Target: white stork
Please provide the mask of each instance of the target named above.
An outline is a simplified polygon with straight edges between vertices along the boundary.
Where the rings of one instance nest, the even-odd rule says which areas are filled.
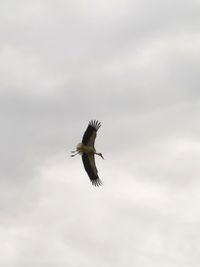
[[[102,185],[102,181],[100,180],[98,175],[98,171],[95,164],[94,155],[98,155],[104,159],[101,153],[97,153],[94,147],[94,145],[96,137],[96,133],[100,127],[101,123],[95,120],[91,120],[89,123],[87,128],[84,134],[82,139],[82,143],[78,144],[75,151],[71,151],[72,155],[70,156],[73,157],[77,155],[77,154],[81,154],[84,167],[93,185],[97,186]]]

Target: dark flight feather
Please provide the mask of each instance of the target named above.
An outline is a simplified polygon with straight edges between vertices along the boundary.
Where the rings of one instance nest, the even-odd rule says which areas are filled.
[[[84,167],[91,181],[94,186],[98,186],[102,185],[102,181],[100,180],[98,176],[98,172],[97,169],[95,165],[94,156],[93,154],[88,154],[90,155],[83,153],[82,155],[82,159]]]
[[[91,140],[89,139],[93,138],[93,142],[92,142],[94,145],[94,141],[96,137],[96,133],[101,126],[101,123],[95,120],[91,120],[89,123],[87,128],[84,134],[82,139],[82,143],[85,145],[87,145],[90,140],[91,143]]]

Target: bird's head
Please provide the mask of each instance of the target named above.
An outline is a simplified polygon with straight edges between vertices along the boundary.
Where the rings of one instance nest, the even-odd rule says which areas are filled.
[[[104,159],[103,155],[101,153],[97,153],[97,155],[98,155],[103,159]]]

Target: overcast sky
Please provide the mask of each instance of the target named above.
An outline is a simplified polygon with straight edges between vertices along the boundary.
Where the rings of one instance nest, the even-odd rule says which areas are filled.
[[[6,0],[0,2],[0,115],[1,119],[0,222],[0,266],[5,267],[147,267],[200,267],[200,125],[199,121],[200,113],[200,1],[196,0],[169,1],[151,0],[75,0],[71,1],[59,0]],[[96,142],[96,149],[104,155],[105,159],[97,158],[96,162],[100,178],[104,184],[101,188],[93,187],[83,167],[81,157],[70,158],[70,153],[80,141],[90,119],[98,119],[102,124]]]

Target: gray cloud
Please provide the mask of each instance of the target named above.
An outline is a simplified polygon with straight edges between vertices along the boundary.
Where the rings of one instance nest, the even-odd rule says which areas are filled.
[[[195,1],[169,1],[165,3],[156,1],[103,1],[99,2],[85,1],[75,1],[70,3],[65,1],[7,1],[1,4],[0,13],[2,22],[0,28],[1,37],[0,54],[1,159],[0,182],[0,219],[1,247],[0,265],[9,267],[92,266],[148,266],[196,267],[200,264],[199,241],[199,167],[198,160],[200,152],[199,139],[199,56],[199,3]],[[80,158],[71,159],[68,154],[80,140],[90,119],[99,119],[102,123],[96,143],[97,150],[104,154],[106,161],[96,160],[100,176],[104,183],[102,188],[93,188],[83,168]]]

